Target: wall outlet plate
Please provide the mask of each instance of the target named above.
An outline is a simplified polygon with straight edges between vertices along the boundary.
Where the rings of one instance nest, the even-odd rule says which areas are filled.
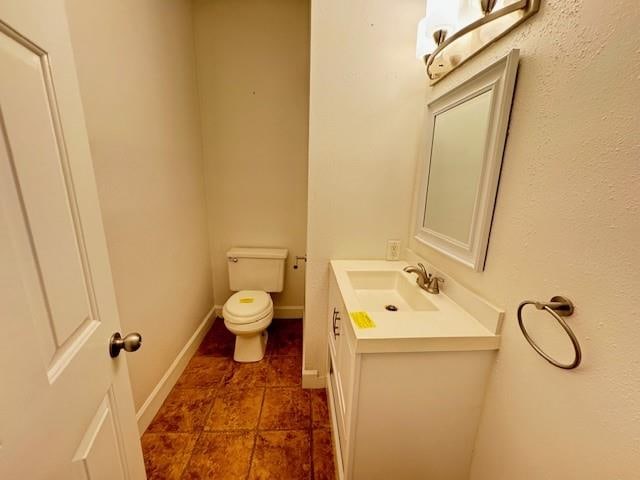
[[[400,256],[400,250],[401,240],[388,240],[387,243],[386,256],[386,260],[392,261],[399,260]]]

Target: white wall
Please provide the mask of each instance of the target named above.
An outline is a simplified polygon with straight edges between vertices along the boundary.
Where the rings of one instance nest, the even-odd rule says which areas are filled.
[[[328,260],[332,258],[384,258],[387,239],[405,238],[410,216],[414,166],[417,151],[425,84],[424,67],[415,58],[415,33],[418,20],[424,15],[424,0],[400,2],[393,0],[317,0],[312,2],[310,120],[309,131],[308,253],[304,348],[306,370],[326,371],[326,355]]]
[[[285,247],[289,249],[290,260],[296,255],[304,255],[306,239],[309,66],[309,0],[273,0],[266,2],[259,0],[194,0],[198,75],[203,127],[204,151],[207,173],[212,262],[213,266],[216,304],[223,305],[229,295],[226,251],[232,246]],[[274,295],[275,307],[299,307],[292,311],[275,310],[278,316],[288,313],[299,317],[304,303],[304,262],[299,270],[294,270],[291,262],[286,270],[284,292]]]
[[[141,332],[144,339],[144,348],[128,358],[136,408],[141,406],[213,304],[208,245],[200,129],[196,85],[191,5],[183,0],[66,0],[76,61],[109,250],[115,287],[123,330]]]
[[[640,9],[636,0],[618,0],[604,3],[578,0],[544,0],[540,11],[533,19],[427,92],[427,98],[433,98],[508,52],[510,48],[520,48],[522,57],[485,271],[478,274],[413,241],[410,245],[429,261],[487,299],[507,310],[502,343],[487,396],[472,468],[472,480],[637,479],[640,471],[640,270],[640,251],[637,245],[640,234],[640,145],[640,83],[639,38]],[[530,298],[544,300],[560,293],[575,301],[576,313],[568,320],[583,345],[584,364],[573,372],[551,367],[528,346],[518,328],[514,312],[520,301]],[[549,318],[530,311],[526,314],[532,326]],[[544,343],[551,342],[551,330],[537,332]],[[551,345],[557,351],[564,347]]]

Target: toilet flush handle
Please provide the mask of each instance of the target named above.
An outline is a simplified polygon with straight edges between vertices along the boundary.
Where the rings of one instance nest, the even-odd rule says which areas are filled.
[[[238,258],[236,257],[230,257],[229,260],[234,263],[237,263],[238,262]]]

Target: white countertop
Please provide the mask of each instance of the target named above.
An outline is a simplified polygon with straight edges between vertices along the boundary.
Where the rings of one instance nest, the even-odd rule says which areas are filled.
[[[420,290],[437,309],[427,311],[367,312],[376,325],[372,328],[358,328],[349,315],[349,319],[355,338],[356,353],[391,352],[452,351],[494,350],[499,348],[500,335],[491,331],[471,313],[464,309],[446,294],[447,283],[437,295]],[[401,270],[409,263],[402,261],[367,260],[332,260],[330,263],[345,304],[347,312],[364,311],[348,276],[349,271],[397,271],[411,280],[415,282],[415,274],[407,274]],[[493,310],[501,321],[502,311],[486,303],[483,307],[482,316],[486,317]],[[466,291],[470,295],[475,297],[473,302],[461,302],[467,305],[482,302],[471,292]],[[455,289],[457,295],[464,291],[457,285]]]

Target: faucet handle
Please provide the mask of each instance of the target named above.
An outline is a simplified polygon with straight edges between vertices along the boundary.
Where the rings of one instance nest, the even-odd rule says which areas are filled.
[[[425,280],[430,280],[432,276],[430,273],[428,273],[425,267],[422,263],[418,262],[417,264],[424,276]]]
[[[441,283],[445,283],[445,279],[442,278],[434,275],[430,275],[428,284],[427,289],[428,292],[434,294],[439,294],[440,292],[440,285]]]

